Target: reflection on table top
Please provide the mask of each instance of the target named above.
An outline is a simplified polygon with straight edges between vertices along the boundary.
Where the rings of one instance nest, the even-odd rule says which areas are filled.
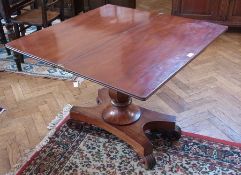
[[[105,6],[75,17],[64,22],[19,39],[7,44],[8,48],[54,65],[62,66],[67,70],[71,71],[85,78],[130,95],[141,100],[145,100],[151,95],[167,81],[194,58],[216,38],[225,31],[227,27],[202,21],[165,15],[159,16],[148,12],[110,5]]]

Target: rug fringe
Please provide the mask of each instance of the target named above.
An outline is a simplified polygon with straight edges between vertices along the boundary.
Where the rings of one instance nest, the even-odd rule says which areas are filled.
[[[1,72],[5,72],[16,73],[20,75],[27,75],[35,77],[41,77],[50,79],[54,79],[59,80],[57,79],[61,80],[74,81],[78,78],[75,76],[71,77],[73,78],[68,78],[62,77],[51,75],[43,75],[31,73],[25,72],[20,72],[17,70],[13,70],[8,69],[4,70],[0,70]]]
[[[14,165],[14,166],[11,171],[5,174],[6,175],[13,175],[21,169],[25,162],[26,162],[30,161],[32,157],[33,157],[35,153],[39,151],[46,145],[47,145],[50,140],[51,136],[53,136],[56,131],[56,129],[59,123],[65,119],[69,114],[69,112],[72,107],[72,105],[68,104],[64,106],[63,111],[56,115],[55,119],[52,120],[47,127],[50,131],[47,134],[42,140],[35,148],[31,149],[25,151],[23,156],[19,159],[17,164]]]
[[[64,107],[62,112],[56,115],[58,116],[54,117],[56,118],[54,119],[48,124],[47,128],[50,130],[51,130],[57,126],[69,113],[69,112],[72,107],[72,105],[68,104],[66,105],[64,106],[66,107]]]
[[[29,71],[25,71],[25,67],[28,67],[26,68],[33,66],[41,68],[42,67],[48,67],[49,69],[53,68],[50,66],[42,63],[41,64],[37,63],[26,62],[22,64],[23,71],[19,72],[16,67],[14,68],[12,68],[5,65],[11,65],[11,64],[15,65],[15,62],[12,61],[14,57],[10,56],[7,58],[1,58],[2,56],[0,55],[0,71],[3,72],[3,71],[7,72],[16,73],[20,74],[33,76],[38,77],[50,78],[57,79],[74,81],[78,81],[81,85],[81,83],[84,79],[75,75],[72,73],[65,71],[68,75],[55,75],[54,73],[48,72],[43,72],[39,71],[35,72],[34,71],[30,72]],[[54,70],[55,69],[59,71],[63,69],[55,68],[54,66]],[[32,59],[30,58],[25,58],[28,59]],[[0,49],[1,51],[1,47]]]

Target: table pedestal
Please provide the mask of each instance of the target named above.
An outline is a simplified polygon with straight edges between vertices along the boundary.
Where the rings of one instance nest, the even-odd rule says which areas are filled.
[[[175,125],[175,117],[169,115],[163,114],[146,109],[132,104],[131,98],[127,95],[116,91],[103,88],[98,91],[98,95],[97,100],[98,105],[95,107],[79,107],[75,106],[71,109],[70,114],[71,119],[92,124],[105,130],[113,134],[130,145],[142,158],[143,165],[146,169],[150,169],[154,167],[156,163],[155,159],[153,155],[153,146],[147,137],[147,133],[161,133],[163,137],[164,137],[171,141],[177,141],[181,136],[181,132],[180,128]]]

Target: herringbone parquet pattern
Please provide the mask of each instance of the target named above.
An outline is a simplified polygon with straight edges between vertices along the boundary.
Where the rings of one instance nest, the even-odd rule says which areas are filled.
[[[176,115],[179,124],[183,130],[232,141],[241,142],[241,33],[226,33],[219,38],[190,64],[178,74],[146,102],[134,101],[147,108],[161,112]],[[46,126],[62,108],[67,103],[86,106],[90,106],[95,104],[95,98],[97,94],[97,90],[100,86],[94,84],[86,81],[78,88],[74,88],[72,82],[66,81],[46,79],[0,72],[0,105],[8,109],[6,112],[0,115],[0,174],[7,172],[27,150],[35,147],[48,132]],[[143,0],[143,4],[139,3],[139,8],[144,8],[147,4]]]
[[[162,110],[171,114],[177,115],[179,124],[184,130],[188,131],[220,138],[227,140],[232,140],[237,142],[241,142],[241,80],[241,34],[230,33],[226,33],[217,40],[204,52],[188,66],[164,86],[153,98],[153,103],[149,108],[156,106],[155,103],[157,102],[163,107],[155,110]]]

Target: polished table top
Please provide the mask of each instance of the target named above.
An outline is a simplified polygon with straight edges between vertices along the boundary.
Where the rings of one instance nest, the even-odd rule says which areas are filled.
[[[148,12],[110,5],[105,6],[65,21],[61,23],[8,43],[7,47],[18,52],[43,61],[50,64],[59,66],[80,76],[105,86],[119,91],[141,100],[145,100],[151,95],[180,70],[192,60],[214,40],[228,28],[228,27],[201,21],[166,15],[158,15]]]

